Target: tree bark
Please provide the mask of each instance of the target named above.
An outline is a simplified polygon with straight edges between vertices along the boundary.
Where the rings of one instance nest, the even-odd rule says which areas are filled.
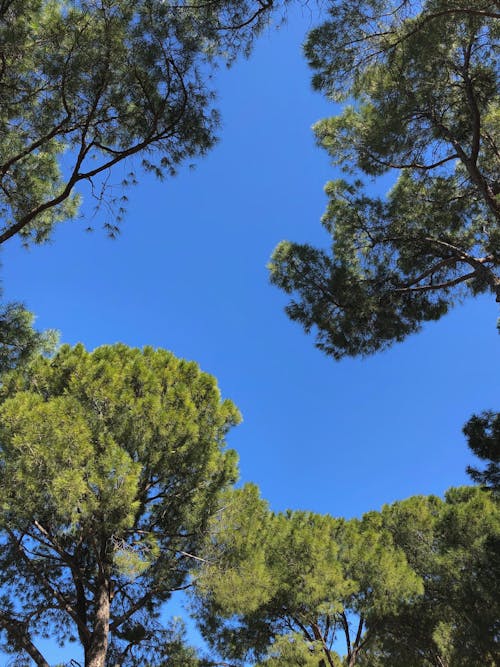
[[[102,576],[96,596],[96,607],[94,625],[90,640],[85,648],[85,667],[105,667],[108,645],[110,618],[110,581],[108,576]]]
[[[36,647],[29,639],[25,643],[25,649],[34,662],[36,663],[37,667],[50,667],[49,663],[46,661],[44,657]]]
[[[313,632],[315,640],[321,642],[323,649],[323,651],[330,667],[334,667],[334,663],[332,658],[331,653],[326,644],[325,638],[322,633],[317,623],[312,623],[311,625]],[[326,663],[324,659],[320,659],[319,667],[326,667]]]
[[[356,649],[352,651],[348,659],[348,667],[355,667],[355,666],[357,662],[357,653]]]

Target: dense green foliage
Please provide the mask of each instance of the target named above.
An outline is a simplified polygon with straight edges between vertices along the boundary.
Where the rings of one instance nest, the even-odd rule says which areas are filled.
[[[218,507],[218,493],[236,479],[236,453],[224,450],[224,434],[240,418],[232,402],[222,401],[213,378],[201,372],[196,364],[178,360],[168,352],[146,348],[142,351],[121,345],[102,347],[89,354],[80,344],[74,348],[65,346],[51,359],[39,358],[27,368],[5,375],[1,391],[0,419],[1,591],[0,627],[3,631],[4,650],[33,658],[37,665],[48,666],[36,646],[34,636],[47,633],[52,639],[79,641],[85,652],[85,667],[102,667],[106,664],[143,665],[146,659],[158,665],[172,646],[178,646],[178,628],[163,627],[158,614],[161,604],[170,598],[172,592],[186,586],[188,572],[206,530],[208,519]]]
[[[470,466],[466,469],[474,482],[492,490],[496,493],[500,493],[500,413],[495,413],[490,410],[479,415],[475,415],[468,421],[463,430],[468,440],[468,446],[477,457],[488,462],[487,466],[482,470]]]
[[[499,35],[499,3],[477,0],[467,3],[433,0],[417,3],[388,0],[329,1],[329,19],[310,33],[304,50],[314,72],[313,85],[335,100],[349,102],[340,115],[320,121],[315,127],[317,141],[351,178],[333,181],[325,186],[329,202],[322,222],[332,241],[331,251],[283,241],[275,250],[270,267],[272,282],[294,297],[286,309],[289,316],[302,324],[306,331],[317,330],[316,346],[334,357],[370,354],[419,330],[423,322],[440,318],[455,303],[470,294],[491,293],[500,301],[500,179],[500,114],[496,41]],[[360,177],[374,178],[395,172],[398,179],[386,197],[375,197]]]
[[[374,516],[348,521],[306,512],[271,513],[253,486],[231,493],[224,512],[216,519],[212,538],[207,549],[207,562],[198,578],[198,613],[205,637],[229,660],[252,660],[268,666],[303,665],[311,666],[340,665],[340,658],[331,646],[337,637],[343,638],[348,664],[355,664],[357,656],[370,642],[372,623],[380,616],[396,610],[401,603],[422,592],[421,581],[410,568],[402,551],[396,548],[389,532],[382,529],[379,520]]]
[[[254,35],[263,26],[274,0],[209,0],[205,2],[152,0],[75,0],[68,2],[53,0],[0,0],[0,35],[1,51],[0,74],[0,244],[19,233],[26,243],[46,240],[54,223],[74,217],[78,207],[77,183],[87,182],[96,201],[113,204],[111,218],[105,221],[109,233],[115,233],[125,198],[114,200],[104,192],[109,172],[118,162],[135,155],[140,156],[143,167],[161,175],[173,173],[180,162],[204,153],[214,144],[218,116],[213,107],[213,91],[208,83],[210,72],[222,57],[227,61],[248,50]],[[136,180],[131,172],[124,184]]]
[[[496,591],[500,580],[500,508],[487,493],[475,488],[450,489],[444,502],[436,497],[416,497],[367,514],[360,520],[348,521],[306,512],[271,513],[253,486],[228,495],[225,510],[213,522],[213,534],[206,548],[207,560],[197,578],[198,615],[205,638],[227,659],[233,662],[248,660],[266,667],[310,667],[376,665],[411,667],[492,666],[498,651],[500,612]],[[343,658],[336,652],[340,639],[344,642]]]
[[[38,354],[52,352],[57,342],[57,333],[51,330],[44,332],[39,332],[33,328],[34,316],[20,304],[14,303],[0,306],[0,375],[14,368],[21,367]]]
[[[500,603],[497,593],[500,580],[500,508],[490,495],[479,489],[468,487],[448,490],[444,502],[434,497],[414,497],[382,509],[384,524],[394,536],[395,543],[403,549],[411,566],[424,582],[424,594],[410,605],[403,604],[396,614],[385,617],[377,634],[377,640],[367,661],[362,663],[373,667],[389,665],[396,667],[495,667],[500,649]]]

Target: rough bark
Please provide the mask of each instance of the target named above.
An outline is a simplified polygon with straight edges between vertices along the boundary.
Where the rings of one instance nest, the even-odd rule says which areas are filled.
[[[94,625],[90,640],[85,648],[85,667],[105,667],[108,644],[110,617],[110,582],[108,576],[103,576],[100,581],[96,597],[96,607]]]

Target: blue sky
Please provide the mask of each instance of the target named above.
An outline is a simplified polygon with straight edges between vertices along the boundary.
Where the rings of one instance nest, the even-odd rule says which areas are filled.
[[[219,104],[223,119],[218,146],[192,170],[183,168],[177,178],[160,183],[150,176],[141,176],[139,185],[128,192],[130,202],[120,237],[112,242],[99,230],[86,234],[87,219],[59,226],[51,244],[26,250],[12,240],[2,254],[4,295],[7,300],[22,300],[36,315],[39,328],[58,328],[65,343],[81,341],[89,348],[119,341],[135,346],[157,345],[196,362],[217,377],[224,396],[233,399],[243,413],[244,422],[230,434],[229,442],[240,454],[241,480],[256,482],[274,510],[300,508],[350,517],[414,494],[443,493],[449,486],[468,483],[464,470],[471,461],[460,429],[473,412],[498,407],[499,339],[496,329],[497,307],[492,297],[470,301],[400,345],[368,359],[334,362],[315,349],[312,340],[284,316],[285,296],[269,285],[266,264],[275,245],[284,238],[325,245],[329,242],[318,221],[325,207],[324,182],[336,175],[324,153],[316,147],[310,125],[336,108],[311,90],[307,68],[301,54],[301,44],[315,17],[307,8],[290,10],[288,24],[261,37],[251,58],[218,75]],[[118,168],[112,180],[118,184],[128,168]]]
[[[297,9],[289,17],[288,25],[262,35],[250,60],[218,73],[219,103],[223,117],[219,145],[192,170],[185,167],[177,178],[160,183],[151,176],[141,176],[139,185],[127,192],[131,202],[118,240],[107,239],[95,219],[96,232],[85,233],[89,218],[59,226],[51,244],[25,251],[15,240],[5,246],[2,257],[5,298],[22,300],[37,316],[37,326],[60,329],[63,342],[82,342],[89,348],[118,341],[137,346],[149,344],[168,348],[181,357],[192,359],[218,378],[223,395],[236,401],[245,422],[231,433],[230,444],[240,452],[242,480],[256,482],[276,510],[298,507],[351,516],[414,493],[440,493],[450,485],[466,482],[463,470],[469,458],[460,428],[473,411],[496,407],[499,365],[496,303],[489,297],[467,302],[441,321],[386,352],[367,359],[334,362],[315,349],[312,340],[282,312],[287,298],[268,283],[266,264],[275,245],[284,238],[326,245],[329,241],[319,222],[326,200],[322,185],[336,175],[324,153],[316,147],[310,125],[336,109],[310,89],[309,73],[301,54],[301,43],[313,20],[310,11]],[[112,180],[118,184],[129,166],[115,172]]]

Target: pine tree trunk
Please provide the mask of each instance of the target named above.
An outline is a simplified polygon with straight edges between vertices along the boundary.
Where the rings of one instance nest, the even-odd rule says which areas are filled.
[[[103,578],[98,588],[96,604],[96,611],[93,632],[89,644],[85,651],[85,667],[105,667],[108,645],[108,641],[110,617],[110,590],[108,578]]]
[[[353,650],[350,654],[348,658],[348,660],[347,667],[355,667],[355,666],[357,662],[357,650]]]

